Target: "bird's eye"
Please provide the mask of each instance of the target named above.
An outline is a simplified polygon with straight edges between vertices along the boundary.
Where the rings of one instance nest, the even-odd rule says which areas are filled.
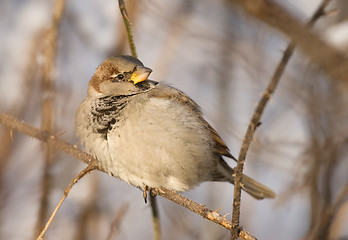
[[[125,78],[124,74],[120,73],[116,75],[113,79],[113,81],[121,81]]]

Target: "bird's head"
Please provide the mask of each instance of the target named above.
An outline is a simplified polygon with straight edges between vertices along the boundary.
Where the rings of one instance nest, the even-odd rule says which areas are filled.
[[[109,58],[99,65],[89,83],[88,90],[88,95],[96,96],[117,95],[129,95],[137,93],[142,92],[146,89],[148,84],[145,82],[152,71],[150,68],[145,67],[141,61],[136,58],[129,56],[123,55]]]

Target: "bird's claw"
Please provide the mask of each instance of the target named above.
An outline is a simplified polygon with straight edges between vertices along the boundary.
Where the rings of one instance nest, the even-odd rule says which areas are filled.
[[[146,205],[147,201],[147,191],[149,188],[146,184],[143,189],[143,197]]]

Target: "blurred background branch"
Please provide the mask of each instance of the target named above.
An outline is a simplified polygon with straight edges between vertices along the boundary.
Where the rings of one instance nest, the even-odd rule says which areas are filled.
[[[240,224],[260,239],[314,239],[318,238],[343,239],[348,237],[347,218],[348,214],[347,189],[348,150],[347,146],[348,126],[347,121],[346,54],[348,47],[347,0],[332,0],[325,13],[325,21],[319,21],[311,31],[305,23],[318,4],[318,0],[298,1],[245,1],[151,0],[147,1],[127,0],[128,16],[132,23],[134,38],[140,60],[153,69],[151,76],[153,80],[165,82],[187,93],[201,106],[206,118],[222,137],[236,157],[250,118],[288,43],[293,40],[298,47],[282,76],[282,81],[262,116],[262,123],[254,134],[244,172],[273,189],[278,195],[274,201],[255,201],[242,193]],[[78,106],[85,97],[87,84],[99,63],[111,55],[130,54],[123,19],[117,12],[114,0],[87,1],[78,0],[65,2],[64,14],[59,23],[53,72],[54,86],[52,113],[53,139],[37,131],[38,137],[48,141],[64,140],[56,143],[60,150],[54,153],[55,162],[50,169],[52,179],[49,194],[49,210],[54,208],[70,179],[85,166],[85,162],[73,161],[71,156],[60,152],[67,147],[71,154],[90,160],[90,156],[64,143],[77,143],[74,131],[73,120]],[[54,1],[30,0],[5,0],[0,2],[0,54],[0,112],[6,112],[34,126],[41,126],[41,102],[44,98],[41,89],[42,69],[47,62],[43,49],[47,32],[52,26]],[[151,207],[145,206],[139,190],[96,170],[78,183],[70,193],[45,236],[49,239],[56,237],[67,239],[152,239]],[[0,239],[32,239],[37,223],[37,216],[40,208],[45,152],[42,144],[0,125]],[[161,215],[162,235],[169,239],[229,239],[228,231],[165,199],[157,198]],[[219,183],[205,183],[183,196],[196,202],[201,202],[223,215],[229,212],[234,189],[229,184]],[[117,232],[109,234],[115,218],[125,201],[130,205],[115,227]]]
[[[41,129],[50,132],[54,132],[55,128],[55,87],[57,43],[59,28],[65,5],[65,0],[56,0],[54,3],[51,24],[50,28],[45,32],[43,43],[44,41],[42,52],[43,60],[40,86],[41,85]],[[55,155],[54,150],[51,146],[44,144],[44,165],[42,170],[41,191],[40,203],[37,222],[36,225],[35,237],[37,236],[43,227],[48,215],[49,201],[50,193],[52,186],[52,175],[51,177],[52,165],[55,160]]]
[[[235,0],[235,2],[243,8],[247,12],[254,17],[275,28],[287,35],[300,49],[304,53],[310,58],[312,62],[317,64],[318,68],[323,69],[334,80],[339,80],[348,89],[348,81],[347,77],[348,73],[348,60],[347,56],[337,50],[333,47],[329,45],[316,34],[310,31],[308,27],[300,22],[296,17],[291,14],[279,4],[272,0],[256,0],[258,1],[250,0]]]

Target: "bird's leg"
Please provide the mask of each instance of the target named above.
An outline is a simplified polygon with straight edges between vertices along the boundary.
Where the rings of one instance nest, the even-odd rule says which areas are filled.
[[[156,197],[157,196],[156,191],[156,189],[154,188],[150,188],[149,191],[151,197]]]
[[[143,192],[143,197],[146,205],[147,201],[147,190],[150,188],[146,185],[144,185]]]
[[[149,191],[151,196],[154,197],[160,194],[164,194],[167,192],[165,192],[160,188],[148,188]]]

